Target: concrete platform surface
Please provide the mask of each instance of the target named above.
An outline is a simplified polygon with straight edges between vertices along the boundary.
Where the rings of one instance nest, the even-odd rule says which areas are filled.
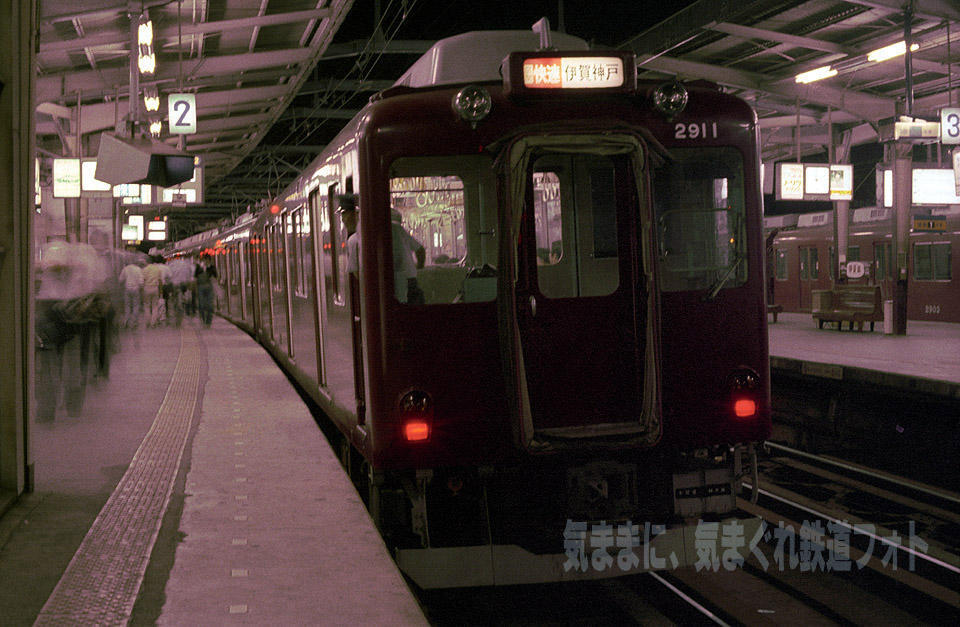
[[[810,314],[798,313],[780,313],[777,322],[768,324],[770,357],[780,357],[815,363],[834,364],[945,382],[960,384],[960,324],[931,322],[908,321],[906,336],[883,335],[881,322],[874,332],[864,331],[836,330],[836,325],[820,330]]]
[[[58,403],[54,422],[31,424],[30,449],[36,477],[35,492],[26,494],[0,520],[0,625],[7,627],[55,624],[212,625],[427,624],[422,611],[395,566],[356,493],[300,397],[267,353],[238,328],[218,318],[209,329],[188,318],[181,329],[166,327],[123,332],[107,378],[88,375],[82,407]]]

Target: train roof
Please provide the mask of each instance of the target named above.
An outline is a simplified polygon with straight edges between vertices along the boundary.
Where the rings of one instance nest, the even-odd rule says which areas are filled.
[[[422,56],[395,82],[393,86],[403,86],[415,88],[476,82],[501,81],[500,65],[509,52],[537,50],[540,46],[540,35],[530,30],[506,30],[502,31],[478,31],[465,33],[439,40]],[[585,40],[568,34],[551,31],[551,45],[558,50],[588,50],[589,46]]]

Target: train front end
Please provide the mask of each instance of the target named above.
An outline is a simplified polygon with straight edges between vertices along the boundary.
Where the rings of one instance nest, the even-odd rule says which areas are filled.
[[[366,111],[359,141],[362,201],[361,305],[370,434],[365,453],[371,464],[371,510],[394,547],[401,567],[421,588],[525,583],[607,577],[694,564],[694,530],[700,521],[728,519],[749,542],[757,523],[737,510],[738,483],[755,459],[753,444],[769,436],[769,385],[763,281],[760,185],[754,113],[744,103],[713,88],[638,83],[632,54],[578,50],[510,54],[503,63],[503,81],[448,85],[408,83],[385,94]],[[420,244],[424,260],[410,255]]]

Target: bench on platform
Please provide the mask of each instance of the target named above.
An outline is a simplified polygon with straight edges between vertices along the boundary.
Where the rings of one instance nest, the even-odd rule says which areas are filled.
[[[773,323],[776,323],[778,318],[778,314],[783,312],[783,305],[779,304],[767,304],[767,313],[772,314],[773,318]]]
[[[855,322],[858,329],[862,331],[864,322],[870,322],[870,330],[874,331],[874,323],[883,320],[883,313],[880,286],[839,285],[829,290],[814,290],[812,294],[813,298],[812,316],[818,323],[818,328],[823,328],[824,322],[837,322],[841,331],[843,327],[843,322],[849,322],[851,331]]]

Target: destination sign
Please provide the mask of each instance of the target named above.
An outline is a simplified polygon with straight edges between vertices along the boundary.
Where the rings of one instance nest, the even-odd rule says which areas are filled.
[[[913,216],[912,221],[912,230],[916,232],[942,232],[946,231],[947,225],[947,221],[945,216],[936,216],[924,215],[922,216]]]
[[[580,51],[564,52],[563,51],[512,52],[505,61],[504,72],[504,87],[508,95],[522,95],[541,97],[553,94],[581,94],[602,92],[633,93],[636,89],[636,61],[633,52],[613,51],[598,51],[588,52]]]

